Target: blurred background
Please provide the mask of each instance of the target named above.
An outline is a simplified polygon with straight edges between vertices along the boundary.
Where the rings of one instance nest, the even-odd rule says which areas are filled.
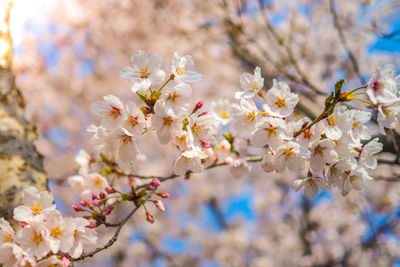
[[[11,18],[11,26],[14,43],[14,68],[18,85],[25,98],[27,115],[39,130],[38,150],[45,156],[45,166],[58,207],[68,214],[74,212],[68,207],[79,199],[64,181],[78,170],[73,158],[82,147],[92,154],[86,127],[97,120],[90,111],[90,104],[111,93],[123,99],[131,99],[130,85],[119,78],[119,71],[130,64],[129,57],[138,49],[164,55],[164,68],[169,76],[171,60],[174,51],[194,56],[197,71],[205,76],[202,81],[194,84],[194,103],[202,99],[208,109],[212,100],[225,99],[233,101],[234,92],[239,90],[239,75],[243,72],[252,72],[255,66],[260,66],[265,80],[265,89],[269,89],[274,78],[287,82],[301,98],[297,115],[315,117],[321,109],[326,95],[338,79],[347,78],[347,88],[354,88],[365,84],[378,66],[388,63],[395,64],[398,74],[400,61],[400,0],[298,0],[95,0],[15,0]],[[234,178],[226,167],[212,169],[185,180],[181,178],[166,182],[161,187],[172,195],[165,202],[167,211],[162,214],[154,209],[156,224],[146,223],[144,213],[137,213],[130,224],[124,228],[116,245],[79,266],[264,266],[400,266],[400,171],[398,165],[381,165],[374,173],[375,181],[370,181],[362,191],[353,191],[345,198],[335,191],[322,191],[314,198],[308,200],[290,188],[295,175],[288,172],[280,175],[265,173],[255,164],[251,173],[239,179]],[[144,174],[169,175],[178,152],[170,145],[163,146],[151,135],[140,140],[139,147],[148,158],[139,171]],[[393,143],[387,142],[382,157],[392,158]],[[98,245],[105,243],[113,233],[100,228],[102,237]],[[121,207],[113,216],[124,216],[126,207]]]

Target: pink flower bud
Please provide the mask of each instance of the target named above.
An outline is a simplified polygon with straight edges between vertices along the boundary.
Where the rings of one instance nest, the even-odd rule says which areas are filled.
[[[157,208],[163,212],[165,211],[165,208],[163,202],[159,200],[153,200],[153,202]]]
[[[21,227],[24,227],[28,225],[28,223],[24,222],[20,222]]]
[[[96,194],[92,194],[92,200],[98,199],[98,196]]]
[[[71,263],[67,256],[63,256],[61,259],[62,265],[64,267],[68,267]]]
[[[201,143],[202,147],[207,149],[210,148],[211,148],[211,143],[209,142],[205,142],[201,141]]]
[[[157,195],[163,198],[168,198],[170,196],[169,193],[165,192],[159,192],[161,193],[156,193]]]
[[[146,220],[152,224],[155,222],[154,217],[148,212],[146,212]]]
[[[99,195],[99,196],[101,199],[105,199],[106,198],[106,194],[104,192],[100,192]]]
[[[89,225],[86,227],[90,228],[94,228],[97,227],[97,221],[93,220],[89,220]]]
[[[151,185],[152,185],[156,187],[160,186],[161,184],[160,180],[156,179],[154,179],[151,181]]]
[[[97,207],[101,206],[103,203],[103,201],[99,199],[94,199],[96,200],[93,200],[92,204]]]
[[[74,204],[76,205],[72,205],[72,207],[76,212],[85,211],[83,208],[78,205]]]
[[[106,208],[102,214],[104,216],[106,216],[110,214],[113,209],[112,205],[111,207]]]
[[[81,202],[80,200],[80,204],[85,207],[89,207],[91,210],[93,208],[91,204],[87,201],[82,200]]]
[[[233,159],[231,156],[227,156],[224,160],[225,163],[230,166],[232,165],[234,160]]]
[[[109,186],[108,185],[105,189],[108,194],[111,194],[116,192],[116,191],[113,187]]]
[[[203,101],[199,101],[194,108],[192,112],[193,113],[197,112],[201,107],[202,109],[203,103]]]
[[[146,189],[152,191],[156,188],[154,186],[150,184],[150,185],[147,186]]]

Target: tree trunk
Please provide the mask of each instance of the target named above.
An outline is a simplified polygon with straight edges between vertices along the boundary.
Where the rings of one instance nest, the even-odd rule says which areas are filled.
[[[6,220],[12,221],[13,213],[13,209],[21,203],[22,192],[25,187],[32,186],[36,187],[39,191],[46,190],[46,178],[43,167],[43,158],[36,149],[33,143],[37,137],[36,129],[28,122],[24,116],[24,110],[25,104],[22,96],[15,84],[15,80],[12,69],[12,41],[10,36],[9,23],[9,15],[13,4],[9,3],[0,12],[1,23],[5,23],[6,27],[0,29],[0,135],[0,217],[5,217]]]

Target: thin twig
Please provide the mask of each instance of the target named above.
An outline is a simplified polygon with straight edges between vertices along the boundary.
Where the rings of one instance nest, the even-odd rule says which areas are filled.
[[[73,258],[72,261],[77,262],[75,261],[80,261],[86,258],[91,257],[92,257],[98,253],[112,246],[117,240],[119,235],[122,228],[125,224],[133,215],[139,208],[140,207],[135,207],[128,215],[117,224],[118,226],[113,236],[107,243],[107,244],[102,247],[99,247],[88,253],[85,253],[81,255],[81,256],[77,258]]]

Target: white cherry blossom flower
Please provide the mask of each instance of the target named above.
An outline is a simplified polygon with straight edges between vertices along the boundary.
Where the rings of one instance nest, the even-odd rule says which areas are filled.
[[[107,147],[109,152],[114,152],[116,156],[116,160],[124,170],[129,171],[135,171],[137,167],[138,162],[137,157],[139,152],[138,151],[134,137],[131,133],[124,128],[119,128],[107,137]]]
[[[107,144],[106,140],[108,136],[109,133],[108,132],[104,127],[100,126],[91,125],[87,127],[87,132],[92,133],[93,133],[93,135],[90,140],[90,143],[95,149],[102,150],[106,149],[106,144]]]
[[[97,101],[92,104],[91,108],[93,113],[97,116],[101,118],[101,126],[107,129],[114,129],[120,126],[126,117],[126,112],[125,108],[123,104],[118,97],[111,95],[107,95],[109,96],[104,96],[104,101]]]
[[[324,130],[324,126],[322,122],[319,122],[315,124],[310,128],[304,131],[296,137],[298,143],[306,147],[312,142],[320,138]],[[305,122],[307,122],[311,123],[311,120],[308,118],[304,118],[296,122],[295,131],[297,131],[301,129]]]
[[[244,91],[236,92],[235,94],[235,98],[237,99],[252,98],[263,88],[264,84],[264,79],[261,75],[261,71],[260,67],[257,66],[254,71],[254,75],[250,73],[244,73],[240,75],[240,86],[243,90]]]
[[[65,265],[63,261],[57,258],[57,256],[53,255],[43,260],[38,263],[37,267],[65,267]]]
[[[199,145],[202,143],[214,143],[220,131],[220,123],[216,120],[215,120],[214,116],[208,114],[206,115],[202,115],[198,117],[195,119],[191,117],[190,122],[191,129],[193,133],[195,141]]]
[[[189,108],[190,103],[191,102],[187,100],[191,97],[192,93],[192,89],[190,85],[186,83],[181,83],[177,84],[173,87],[168,87],[163,90],[161,99],[163,100],[164,104],[167,109],[172,109],[178,112],[185,111]]]
[[[189,55],[182,56],[177,52],[175,52],[172,61],[172,73],[175,75],[174,79],[176,83],[182,83],[180,82],[188,83],[198,81],[202,79],[202,75],[198,73],[193,70],[194,66],[194,62],[191,56]]]
[[[322,140],[317,140],[312,143],[310,148],[311,152],[310,165],[311,169],[315,172],[321,172],[326,164],[332,164],[338,161],[338,155],[336,151],[334,150],[335,144],[334,140],[329,139],[326,139]]]
[[[181,129],[178,129],[178,130],[174,132],[174,135],[172,140],[175,145],[178,146],[178,147],[180,151],[184,151],[188,150],[193,147],[194,143],[194,139],[193,134],[191,130],[186,131]]]
[[[30,222],[30,224],[26,226],[17,232],[16,237],[16,242],[19,243],[22,248],[28,255],[32,255],[36,257],[41,258],[48,254],[50,251],[50,247],[49,234],[48,229],[44,227],[42,223],[37,221],[35,222]]]
[[[257,122],[256,126],[256,130],[251,134],[250,139],[251,143],[256,146],[261,147],[267,144],[273,149],[276,149],[283,144],[283,139],[288,138],[288,134],[286,129],[287,127],[285,121],[279,118],[268,117],[264,117]]]
[[[351,189],[360,190],[364,184],[366,180],[372,180],[372,179],[368,174],[368,173],[364,168],[360,167],[355,170],[352,171],[343,178],[343,186],[341,187],[342,191],[342,195],[345,196],[349,193]]]
[[[381,134],[385,135],[386,134],[384,128],[390,129],[394,129],[398,124],[398,118],[397,118],[400,111],[400,99],[396,97],[393,101],[386,104],[379,105],[378,108],[378,114],[377,118],[379,129]]]
[[[266,105],[262,108],[271,115],[281,117],[286,117],[293,113],[293,111],[299,100],[298,94],[291,93],[289,86],[285,83],[281,82],[277,82],[276,80],[273,80],[273,85],[271,89],[269,89],[266,95]]]
[[[166,108],[160,101],[157,101],[154,107],[155,114],[152,115],[151,120],[151,128],[156,130],[158,138],[161,144],[167,144],[170,140],[172,136],[173,131],[177,128],[177,125],[181,122],[175,112],[171,109]]]
[[[309,177],[295,180],[293,183],[293,188],[296,192],[302,189],[306,197],[310,198],[315,196],[318,192],[320,187],[321,188],[326,188],[327,186],[326,180],[322,177],[315,176]]]
[[[334,150],[337,152],[340,159],[344,159],[348,161],[353,164],[356,162],[355,158],[358,154],[358,152],[354,149],[357,147],[361,146],[361,144],[358,140],[356,143],[352,137],[351,137],[349,133],[344,133],[341,138],[337,140],[334,140],[335,144],[335,146]]]
[[[370,131],[366,125],[364,125],[365,123],[369,121],[372,115],[370,112],[363,111],[354,109],[353,109],[346,112],[346,115],[348,115],[350,119],[351,124],[350,131],[350,135],[355,142],[357,142],[360,140],[367,140],[371,138],[371,136]]]
[[[85,187],[84,185],[85,190],[82,193],[82,197],[86,199],[92,195],[93,194],[99,194],[100,192],[104,192],[106,187],[109,186],[108,181],[103,177],[99,174],[95,173],[93,173],[86,176],[84,182]]]
[[[223,124],[221,125],[227,125],[232,119],[232,110],[231,103],[226,99],[222,100],[220,100],[211,103],[211,115],[215,115],[213,116]]]
[[[342,135],[342,132],[345,131],[351,127],[351,122],[349,118],[349,116],[346,111],[346,107],[344,106],[337,105],[333,113],[327,118],[323,120],[325,130],[324,131],[325,135],[329,138],[334,139],[340,139]]]
[[[383,144],[378,142],[379,138],[375,138],[363,147],[359,158],[359,164],[364,167],[371,170],[375,169],[377,166],[377,159],[373,156],[383,150]]]
[[[207,156],[199,147],[194,147],[191,149],[183,152],[178,158],[175,162],[174,169],[175,174],[180,175],[185,175],[187,171],[196,172],[200,172],[204,169],[202,165],[201,160],[207,158],[208,154]]]
[[[14,236],[14,231],[10,225],[8,221],[7,222],[4,218],[0,218],[0,245],[7,243],[14,242],[15,234]]]
[[[138,138],[146,127],[146,121],[144,116],[142,112],[138,106],[133,102],[129,101],[126,105],[127,116],[125,121],[122,126],[124,128],[132,135],[136,138]]]
[[[141,50],[139,50],[132,55],[131,60],[133,67],[127,67],[122,70],[120,74],[121,78],[129,82],[134,82],[131,89],[134,93],[138,92],[142,92],[147,90],[153,85],[159,85],[164,80],[165,76],[165,72],[160,69],[162,64],[162,55],[154,54],[148,57],[147,53]]]
[[[66,224],[66,222],[59,211],[55,210],[48,218],[45,223],[44,226],[48,229],[49,235],[48,234],[49,245],[53,253],[57,253],[59,250],[65,253],[69,251],[72,246],[74,240],[73,235],[74,230],[71,226]]]
[[[345,160],[341,160],[333,164],[328,168],[326,168],[325,175],[329,185],[332,186],[336,186],[340,188],[342,188],[344,179],[357,165]]]
[[[85,219],[81,218],[66,218],[66,224],[70,226],[73,230],[73,235],[74,241],[72,246],[68,252],[70,256],[75,258],[80,256],[84,251],[90,250],[90,248],[96,244],[97,238],[97,234],[96,230],[86,227],[89,225],[89,221]]]
[[[233,127],[234,131],[240,135],[245,137],[250,134],[253,130],[256,123],[258,119],[258,110],[256,106],[253,101],[249,100],[241,100],[240,105],[234,104],[232,105],[233,119]]]
[[[370,99],[374,104],[385,103],[391,102],[395,98],[397,97],[398,86],[394,76],[395,74],[395,69],[394,65],[387,64],[377,70],[372,77],[368,83],[366,90],[367,94]]]
[[[15,243],[8,242],[0,246],[0,263],[4,267],[26,266],[36,266],[36,261],[34,256],[32,255],[28,255],[20,246]]]
[[[89,167],[93,160],[91,156],[83,149],[81,149],[75,157],[75,162],[79,164],[80,168],[79,169],[79,174],[84,175],[88,174],[89,170]]]
[[[57,207],[53,204],[53,196],[50,192],[46,191],[40,192],[34,187],[29,187],[23,190],[23,205],[19,206],[14,209],[14,219],[23,222],[42,221],[50,215]]]
[[[276,170],[278,172],[282,172],[287,168],[293,172],[297,173],[301,173],[305,170],[306,164],[306,159],[310,158],[310,153],[307,148],[304,147],[297,143],[293,142],[287,142],[282,145],[277,149],[275,158]]]

